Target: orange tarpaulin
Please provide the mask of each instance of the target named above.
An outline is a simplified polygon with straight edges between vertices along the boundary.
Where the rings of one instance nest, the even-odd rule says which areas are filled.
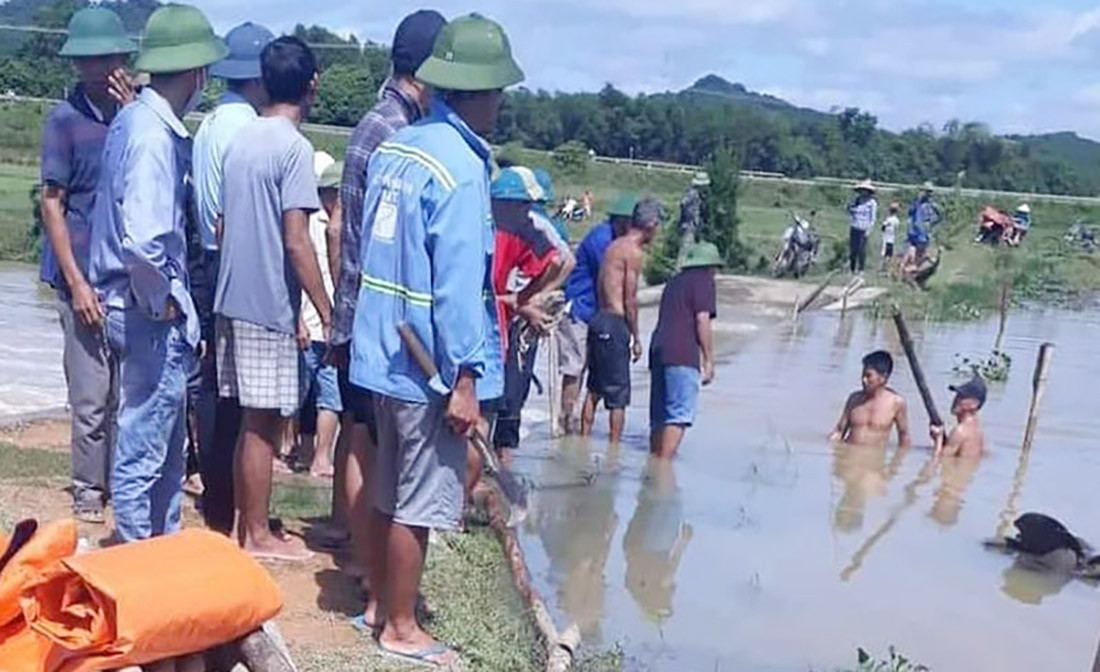
[[[20,603],[30,634],[40,636],[52,643],[45,660],[29,657],[43,653],[34,638],[10,639],[21,644],[24,660],[12,660],[2,639],[0,645],[5,670],[42,670],[46,672],[89,672],[142,664],[198,652],[235,640],[253,631],[277,614],[282,604],[281,593],[267,571],[224,536],[203,530],[189,530],[173,535],[137,542],[61,560],[39,573],[36,580],[24,590]]]

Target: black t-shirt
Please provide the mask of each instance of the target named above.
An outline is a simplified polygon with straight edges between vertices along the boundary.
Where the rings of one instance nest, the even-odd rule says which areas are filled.
[[[697,331],[696,314],[707,312],[713,318],[717,316],[715,280],[708,268],[692,268],[681,272],[666,284],[661,301],[658,322],[651,341],[651,357],[654,363],[669,366],[686,366],[700,368],[700,350]]]

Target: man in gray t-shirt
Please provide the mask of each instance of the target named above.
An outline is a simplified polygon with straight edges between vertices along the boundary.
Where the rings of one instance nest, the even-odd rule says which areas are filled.
[[[283,37],[268,44],[261,56],[263,79],[271,101],[258,118],[240,131],[227,150],[223,170],[221,258],[214,308],[217,319],[217,368],[219,396],[238,399],[243,412],[240,451],[235,482],[239,484],[240,529],[243,548],[257,558],[296,561],[312,556],[302,543],[273,536],[268,525],[272,460],[287,418],[295,413],[299,404],[299,356],[297,340],[301,295],[303,289],[317,310],[326,339],[331,326],[331,305],[309,235],[308,216],[320,207],[313,167],[313,148],[297,129],[311,106],[317,86],[316,61],[310,49],[297,38]]]

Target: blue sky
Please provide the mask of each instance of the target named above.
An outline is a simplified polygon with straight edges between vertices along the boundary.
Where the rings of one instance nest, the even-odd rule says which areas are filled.
[[[665,0],[436,0],[434,7],[449,17],[476,10],[502,23],[509,35],[530,87],[565,91],[596,90],[608,82],[630,93],[679,90],[710,71],[753,89],[778,95],[794,103],[823,110],[854,105],[875,113],[886,128],[899,129],[927,122],[940,126],[951,118],[989,122],[995,132],[1018,133],[1072,130],[1100,141],[1100,2],[1077,0]],[[334,30],[388,43],[401,16],[425,4],[403,0],[328,0],[318,3],[287,0],[190,0],[206,11],[221,32],[246,19],[264,23],[276,30],[287,30],[297,22],[316,23]]]

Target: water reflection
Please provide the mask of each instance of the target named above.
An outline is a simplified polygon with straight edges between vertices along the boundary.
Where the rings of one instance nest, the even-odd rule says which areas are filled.
[[[587,637],[599,638],[606,588],[605,567],[619,520],[614,504],[617,483],[618,447],[610,448],[599,469],[599,474],[591,481],[577,480],[575,476],[590,464],[587,443],[567,441],[554,459],[544,460],[540,478],[541,485],[534,524],[549,561],[551,574],[557,587],[559,604]]]
[[[937,522],[946,527],[954,526],[958,521],[960,514],[965,502],[965,495],[972,482],[981,462],[981,458],[954,457],[941,460],[941,486],[934,494],[930,516]]]
[[[1009,597],[1021,603],[1029,605],[1040,605],[1044,599],[1057,594],[1073,580],[1072,575],[1067,572],[1044,570],[1029,567],[1018,559],[1004,570],[1002,592]]]
[[[862,528],[868,503],[872,499],[884,497],[888,491],[888,485],[897,475],[910,449],[896,448],[888,465],[886,461],[887,446],[871,446],[836,443],[834,447],[834,476],[842,483],[843,491],[839,501],[834,508],[834,529],[843,532],[854,532]]]
[[[672,461],[651,459],[647,465],[645,479],[638,491],[636,507],[623,540],[623,548],[626,559],[625,587],[648,618],[661,622],[673,614],[672,605],[676,586],[675,579],[682,557],[693,534],[692,528],[684,519],[683,504]]]

